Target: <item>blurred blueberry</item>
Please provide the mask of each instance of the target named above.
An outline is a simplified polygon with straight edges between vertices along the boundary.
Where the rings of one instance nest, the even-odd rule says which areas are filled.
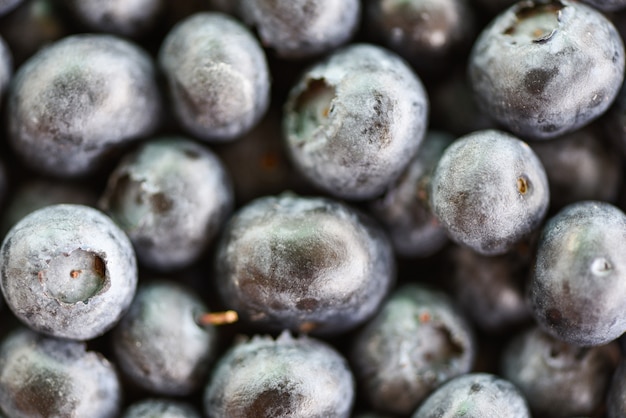
[[[101,335],[114,326],[130,304],[134,295],[137,281],[137,269],[134,251],[128,237],[106,216],[95,209],[80,205],[61,204],[49,206],[31,213],[15,225],[6,236],[0,250],[0,285],[7,304],[18,318],[32,328],[43,333],[68,339],[87,340]]]
[[[207,12],[195,14],[177,23],[164,39],[159,52],[159,62],[167,80],[173,110],[183,128],[200,139],[216,141],[226,141],[234,139],[250,130],[260,119],[266,111],[269,104],[270,84],[269,72],[264,52],[253,34],[240,22],[224,14]]]
[[[208,418],[227,417],[322,417],[349,418],[355,396],[353,378],[345,359],[329,345],[318,340],[306,337],[295,338],[285,331],[277,339],[255,336],[250,340],[234,346],[220,359],[205,390],[204,397],[205,412]]]
[[[200,414],[188,403],[176,400],[162,399],[153,399],[151,398],[135,402],[127,407],[120,418],[201,418]]]
[[[388,185],[401,174],[415,154],[425,134],[428,114],[428,99],[420,80],[405,62],[392,52],[377,46],[365,44],[355,44],[335,52],[306,71],[290,91],[284,110],[284,135],[287,148],[296,168],[312,183],[334,196],[350,199],[368,199],[380,195]]]
[[[576,130],[597,118],[607,110],[615,98],[624,79],[624,46],[619,34],[613,25],[604,15],[590,7],[576,1],[566,0],[519,1],[497,16],[483,31],[475,43],[468,62],[470,80],[480,108],[515,134],[525,138],[549,139]]]

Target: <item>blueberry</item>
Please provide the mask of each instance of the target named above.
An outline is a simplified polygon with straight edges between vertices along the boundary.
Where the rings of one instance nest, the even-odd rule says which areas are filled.
[[[531,315],[525,296],[525,286],[528,277],[531,254],[528,245],[524,244],[521,249],[517,247],[508,253],[500,256],[483,256],[466,247],[456,246],[450,250],[449,255],[452,266],[451,278],[453,295],[458,304],[470,319],[482,330],[489,333],[497,333],[508,332],[513,327],[531,320]]]
[[[476,349],[474,338],[471,328],[451,301],[444,293],[412,284],[403,286],[394,292],[382,307],[380,311],[356,336],[352,344],[351,358],[355,375],[361,383],[366,398],[377,411],[406,415],[411,413],[433,390],[452,377],[469,372],[472,367]]]
[[[440,387],[426,399],[411,418],[419,418],[461,417],[468,418],[530,418],[530,413],[526,401],[519,391],[511,382],[493,375],[484,373],[470,373],[452,379]]]
[[[126,408],[126,409],[120,418],[201,418],[200,414],[189,404],[185,402],[163,399],[146,399],[135,402]]]
[[[626,8],[626,0],[582,0],[586,3],[598,9],[606,12],[615,11],[621,10]]]
[[[500,14],[483,31],[475,43],[469,61],[469,77],[479,105],[483,110],[514,133],[522,137],[543,139],[552,138],[577,129],[587,124],[605,112],[616,97],[624,77],[624,45],[618,32],[606,17],[592,8],[576,1],[565,0],[520,1]]]
[[[197,322],[197,318],[202,314],[207,312],[207,308],[197,295],[187,288],[168,280],[160,280],[139,286],[135,299],[130,308],[113,331],[112,342],[115,355],[121,369],[136,385],[157,394],[168,395],[187,395],[194,391],[205,380],[216,349],[217,333],[213,326],[201,327]]]
[[[282,58],[301,59],[329,52],[349,40],[356,30],[360,21],[361,2],[356,0],[243,0],[240,6],[240,12],[245,22],[254,27],[264,46],[271,48]]]
[[[354,400],[354,382],[346,361],[341,355],[328,345],[320,341],[306,337],[294,338],[288,333],[284,333],[275,340],[268,337],[255,337],[230,349],[219,361],[206,388],[204,396],[205,413],[209,418],[226,417],[252,418],[271,417],[331,417],[336,418],[349,417]]]
[[[503,351],[502,362],[502,376],[515,384],[525,396],[533,413],[542,416],[557,417],[591,415],[598,412],[603,405],[608,385],[619,356],[619,349],[616,343],[590,348],[577,347],[558,340],[546,334],[536,326],[516,336]]]
[[[455,139],[449,134],[437,131],[431,131],[426,136],[419,150],[405,171],[388,189],[381,197],[372,202],[370,207],[373,214],[386,227],[397,254],[406,257],[428,257],[441,249],[448,241],[446,231],[438,222],[432,213],[429,202],[429,186],[432,173],[445,148]]]
[[[243,24],[226,15],[218,13],[197,13],[179,22],[168,34],[161,46],[159,53],[159,62],[167,80],[173,109],[182,127],[196,137],[207,140],[222,141],[232,140],[250,130],[260,119],[269,105],[270,81],[265,55],[259,43]]]
[[[542,162],[547,175],[550,189],[550,209],[555,212],[568,204],[583,200],[596,200],[613,202],[617,200],[622,181],[623,163],[618,152],[614,151],[606,142],[598,129],[591,127],[586,127],[549,141],[536,141],[529,144]]]
[[[626,416],[626,362],[623,358],[619,365],[615,371],[611,381],[606,403],[607,405],[607,418],[621,418]]]
[[[145,142],[134,152],[123,159],[109,177],[108,185],[100,201],[100,206],[127,233],[134,245],[139,262],[154,269],[171,270],[187,266],[199,258],[216,236],[222,224],[230,213],[233,205],[233,193],[230,179],[221,162],[208,148],[181,137],[162,137]]]
[[[493,130],[475,132],[459,138],[445,151],[436,168],[431,183],[431,204],[433,212],[455,242],[465,245],[482,254],[495,255],[505,253],[539,226],[548,208],[549,192],[546,174],[540,161],[527,144],[504,132]]]
[[[10,80],[12,76],[13,70],[13,61],[11,52],[7,44],[4,39],[0,36],[0,103],[1,103]]]
[[[43,333],[64,338],[86,340],[101,335],[113,326],[129,306],[135,293],[137,270],[135,255],[129,239],[108,217],[96,210],[85,206],[60,204],[46,207],[29,214],[10,230],[0,248],[0,284],[5,300],[15,315],[30,327]]]
[[[374,315],[395,280],[395,266],[390,243],[381,230],[362,214],[339,202],[321,197],[305,197],[283,194],[277,197],[264,197],[251,202],[234,214],[224,231],[215,259],[217,287],[227,307],[236,311],[246,320],[257,327],[279,331],[283,329],[321,334],[337,334],[352,328]]]
[[[288,150],[297,169],[311,182],[334,196],[351,199],[369,199],[381,194],[387,186],[399,176],[416,152],[424,136],[427,123],[428,99],[420,80],[402,59],[390,51],[373,45],[356,44],[337,51],[305,72],[291,90],[284,109],[284,134]]]
[[[8,13],[18,6],[24,0],[0,0],[0,16]]]
[[[157,19],[164,8],[165,0],[136,0],[130,1],[108,0],[60,0],[70,10],[77,19],[90,29],[130,37],[135,37],[143,35],[157,23]]]
[[[79,176],[93,172],[101,161],[114,149],[129,141],[151,133],[159,124],[160,97],[156,84],[154,66],[148,55],[138,47],[128,41],[108,35],[95,35],[85,34],[67,37],[40,51],[19,68],[9,93],[8,112],[9,139],[14,149],[27,165],[39,172],[60,176]]]
[[[575,345],[588,346],[601,345],[616,339],[626,331],[626,307],[623,302],[626,297],[626,261],[623,256],[626,239],[626,214],[609,203],[590,201],[582,201],[565,207],[545,225],[539,241],[529,293],[532,312],[543,329],[555,337]]]
[[[377,0],[367,0],[365,8],[365,26],[386,46],[400,55],[412,64],[420,74],[424,72],[431,73],[454,67],[450,64],[459,56],[463,54],[474,34],[474,19],[473,10],[467,0],[405,0],[401,1]]]
[[[98,352],[88,351],[83,343],[41,336],[27,329],[18,329],[4,339],[0,348],[0,407],[10,418],[51,417],[78,417],[113,418],[118,416],[122,396],[120,383],[113,365]]]

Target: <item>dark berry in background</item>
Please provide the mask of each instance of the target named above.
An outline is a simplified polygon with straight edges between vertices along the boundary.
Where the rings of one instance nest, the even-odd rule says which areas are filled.
[[[272,50],[281,58],[294,59],[300,59],[314,56],[329,52],[350,40],[358,27],[361,16],[361,0],[244,0],[240,2],[239,13],[243,21],[255,30],[263,46]]]
[[[528,145],[504,131],[486,130],[472,133],[458,139],[445,150],[435,169],[431,183],[430,199],[434,214],[448,232],[453,241],[465,245],[482,254],[489,255],[503,254],[538,228],[547,211],[549,200],[549,192],[547,178],[541,162]]]
[[[402,287],[395,291],[385,303],[378,314],[356,335],[351,348],[351,361],[355,375],[368,402],[378,411],[406,415],[411,413],[437,387],[451,378],[472,371],[476,349],[472,329],[448,296],[441,292],[411,284]]]
[[[251,129],[263,116],[269,104],[270,80],[265,55],[257,39],[243,24],[227,15],[219,13],[197,13],[178,23],[168,34],[161,46],[158,57],[160,66],[167,80],[169,95],[169,104],[181,126],[195,137],[212,141],[224,141],[233,140]]]
[[[428,112],[428,99],[421,81],[409,66],[394,53],[375,45],[360,44],[349,46],[332,54],[306,71],[292,88],[284,108],[284,137],[287,149],[297,169],[313,184],[330,194],[340,198],[360,200],[371,199],[381,194],[387,186],[399,176],[416,152],[426,132]]]
[[[122,228],[132,241],[140,263],[156,270],[174,270],[190,265],[200,257],[217,235],[222,225],[231,213],[234,200],[231,181],[221,162],[210,149],[189,139],[180,137],[163,137],[144,142],[137,150],[123,158],[111,174],[99,206]]]
[[[483,31],[475,43],[468,61],[470,81],[481,109],[515,134],[523,138],[549,139],[577,129],[597,118],[608,109],[620,89],[624,76],[624,47],[621,37],[609,19],[596,10],[577,1],[563,0],[520,1],[497,16]]]
[[[320,334],[337,334],[353,328],[370,318],[377,310],[395,281],[395,265],[391,245],[381,229],[368,218],[355,210],[335,200],[319,197],[304,197],[288,194],[283,194],[276,197],[265,197],[250,202],[232,216],[223,233],[215,258],[217,287],[227,308],[237,311],[243,319],[259,328],[279,331],[283,329]]]
[[[557,338],[575,345],[590,346],[605,344],[620,337],[626,330],[626,268],[624,254],[626,242],[626,215],[618,208],[605,202],[585,201],[568,205],[547,222],[540,237],[529,290],[531,309],[536,320],[543,329]]]
[[[114,366],[98,352],[87,351],[84,343],[43,336],[21,327],[4,339],[0,348],[0,403],[2,411],[12,418],[49,417],[79,417],[114,418],[118,416],[122,399],[122,389]]]
[[[80,205],[51,205],[31,213],[20,221],[9,231],[0,249],[0,285],[7,304],[18,318],[32,328],[46,334],[70,339],[87,340],[101,335],[113,327],[129,306],[135,294],[137,279],[137,268],[135,256],[130,240],[107,216],[95,209]]]
[[[354,400],[354,382],[352,374],[345,359],[334,349],[321,341],[307,337],[295,338],[285,331],[275,340],[270,337],[256,336],[231,348],[219,361],[215,368],[204,393],[205,415],[210,418],[229,417],[253,418],[260,417],[320,417],[349,418]]]
[[[201,416],[191,405],[181,401],[157,398],[148,399],[136,402],[127,407],[127,408],[121,416],[121,418],[201,418]]]
[[[109,35],[84,34],[67,37],[41,50],[18,69],[11,86],[8,104],[8,127],[10,143],[25,164],[40,172],[56,176],[77,177],[92,173],[109,153],[118,147],[131,141],[150,134],[158,127],[161,107],[160,93],[156,84],[154,62],[143,50],[129,41]]]

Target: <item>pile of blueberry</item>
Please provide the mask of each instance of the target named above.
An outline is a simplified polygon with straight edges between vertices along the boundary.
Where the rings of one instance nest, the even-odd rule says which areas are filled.
[[[626,418],[626,252],[626,93],[625,74],[626,0],[61,0],[0,0],[0,418],[167,417],[472,418]]]

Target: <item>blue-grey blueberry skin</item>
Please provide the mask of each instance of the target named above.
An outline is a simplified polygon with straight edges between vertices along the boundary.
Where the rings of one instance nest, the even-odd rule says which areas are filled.
[[[603,406],[610,380],[619,358],[619,347],[616,343],[590,348],[578,347],[558,340],[542,331],[536,326],[516,336],[507,345],[502,356],[502,376],[513,383],[524,395],[533,413],[541,416],[554,417],[569,417],[596,414]]]
[[[549,203],[549,188],[546,173],[540,161],[528,145],[510,134],[495,130],[483,130],[469,134],[458,139],[446,149],[435,170],[431,182],[430,196],[433,213],[446,230],[453,241],[467,246],[484,255],[496,255],[505,253],[537,228],[545,216]]]
[[[198,317],[209,310],[194,292],[187,288],[170,280],[162,279],[139,286],[136,296],[128,311],[119,322],[112,334],[112,344],[117,363],[122,371],[136,385],[153,393],[164,395],[188,395],[204,383],[216,350],[217,332],[213,326],[200,326],[197,322]]]
[[[423,400],[435,389],[450,378],[469,372],[472,368],[476,350],[476,345],[471,327],[451,300],[442,292],[411,284],[397,289],[384,304],[379,313],[360,330],[353,341],[350,357],[354,373],[361,385],[365,398],[377,411],[405,415],[412,413]]]
[[[610,385],[606,402],[607,410],[607,418],[621,418],[626,416],[626,361],[622,360],[613,375]]]
[[[456,54],[461,55],[469,46],[474,34],[474,10],[466,0],[366,0],[365,5],[365,25],[387,47],[399,54],[416,68],[420,74],[426,72],[441,71],[449,65]]]
[[[4,15],[8,13],[19,5],[24,0],[0,0],[0,16]]]
[[[133,140],[150,134],[159,126],[161,101],[155,78],[155,67],[147,53],[131,42],[109,35],[80,34],[67,37],[41,50],[19,68],[9,89],[8,114],[9,142],[25,164],[40,173],[66,177],[77,177],[94,172],[111,151]]]
[[[61,204],[49,206],[31,213],[24,218],[8,232],[0,248],[0,286],[8,306],[19,319],[33,329],[42,333],[67,339],[86,340],[100,336],[114,326],[129,306],[135,293],[137,280],[137,264],[131,242],[121,229],[107,216],[95,209],[81,205]]]
[[[355,397],[354,380],[346,360],[332,347],[320,341],[306,336],[294,338],[288,332],[284,332],[275,340],[269,337],[254,336],[252,339],[234,346],[220,358],[205,389],[204,398],[205,415],[210,418],[233,417],[246,418],[267,417],[340,418],[349,417]]]
[[[41,209],[49,205],[66,203],[73,204],[77,204],[96,207],[98,197],[94,189],[84,184],[41,177],[36,177],[18,185],[13,190],[3,210],[0,220],[0,234],[5,235],[11,227],[12,227],[24,217],[35,210]]]
[[[494,375],[483,373],[470,373],[452,379],[441,386],[423,402],[417,411],[413,414],[412,418],[454,418],[458,417],[469,418],[530,418],[531,416],[526,400],[516,387],[510,382]]]
[[[452,268],[451,279],[454,298],[458,305],[477,327],[488,333],[495,333],[508,332],[511,328],[531,320],[531,315],[525,295],[524,289],[530,268],[530,250],[527,255],[516,249],[504,255],[496,256],[483,256],[469,248],[461,246],[454,246],[449,253]]]
[[[165,0],[62,0],[61,2],[68,8],[79,21],[92,30],[130,37],[137,37],[146,34],[157,22],[165,6]]]
[[[279,57],[290,59],[302,59],[326,53],[349,41],[356,31],[360,22],[361,12],[361,0],[240,0],[239,11],[244,21],[255,29],[263,45],[274,50]]]
[[[3,98],[5,93],[13,74],[13,60],[11,52],[5,40],[0,36],[0,102]]]
[[[132,241],[140,264],[162,271],[169,271],[187,266],[199,258],[218,234],[220,228],[232,211],[234,196],[230,178],[217,156],[205,146],[181,137],[161,137],[143,143],[137,150],[123,158],[109,177],[107,186],[98,205],[122,228]]]
[[[622,182],[623,162],[619,152],[615,152],[603,138],[599,129],[594,129],[586,127],[549,141],[536,141],[528,143],[542,162],[547,175],[550,189],[550,208],[553,212],[569,204],[583,200],[595,200],[613,202],[617,200]]]
[[[287,148],[296,168],[311,182],[331,195],[347,199],[363,200],[376,197],[401,174],[417,151],[425,134],[429,107],[427,95],[419,78],[399,56],[383,48],[368,44],[354,44],[337,51],[307,70],[291,90],[284,108],[284,135]]]
[[[283,329],[327,335],[345,332],[370,318],[377,310],[395,281],[395,264],[391,244],[380,228],[364,215],[337,201],[320,197],[305,197],[283,194],[277,197],[265,197],[252,201],[234,214],[227,225],[219,243],[215,258],[217,287],[226,306],[238,312],[243,319],[257,327],[279,331]]]
[[[160,48],[158,59],[167,81],[172,107],[182,127],[196,137],[205,140],[222,142],[232,140],[250,130],[266,112],[269,104],[270,85],[269,72],[264,52],[256,38],[242,23],[225,14],[205,12],[195,14],[181,21],[168,33]]]
[[[434,169],[445,148],[452,143],[455,137],[447,133],[436,131],[430,131],[426,136],[416,155],[405,171],[389,188],[382,196],[371,203],[370,209],[374,217],[384,225],[388,233],[397,254],[404,257],[427,257],[437,252],[448,242],[447,233],[434,216],[431,210],[429,200],[430,180]]]
[[[201,415],[189,403],[167,399],[158,399],[147,399],[135,402],[127,407],[120,418],[201,418]]]
[[[7,416],[13,418],[54,417],[78,417],[115,418],[119,414],[122,395],[122,389],[114,366],[100,353],[86,350],[85,344],[77,342],[43,336],[30,330],[20,328],[7,336],[0,347],[0,407]]]
[[[616,207],[608,203],[592,201],[583,201],[566,206],[544,226],[539,242],[529,288],[529,298],[533,315],[543,329],[557,338],[575,345],[586,346],[602,345],[616,339],[626,331],[626,307],[624,303],[626,296],[626,261],[623,257],[626,239],[626,215]]]
[[[595,8],[605,12],[616,11],[626,8],[626,0],[584,0],[584,2],[594,7]]]
[[[524,138],[548,139],[576,130],[602,115],[615,99],[624,78],[624,46],[619,34],[613,25],[603,14],[579,2],[568,0],[520,1],[497,16],[483,31],[475,42],[469,61],[469,76],[479,107],[513,133]]]

